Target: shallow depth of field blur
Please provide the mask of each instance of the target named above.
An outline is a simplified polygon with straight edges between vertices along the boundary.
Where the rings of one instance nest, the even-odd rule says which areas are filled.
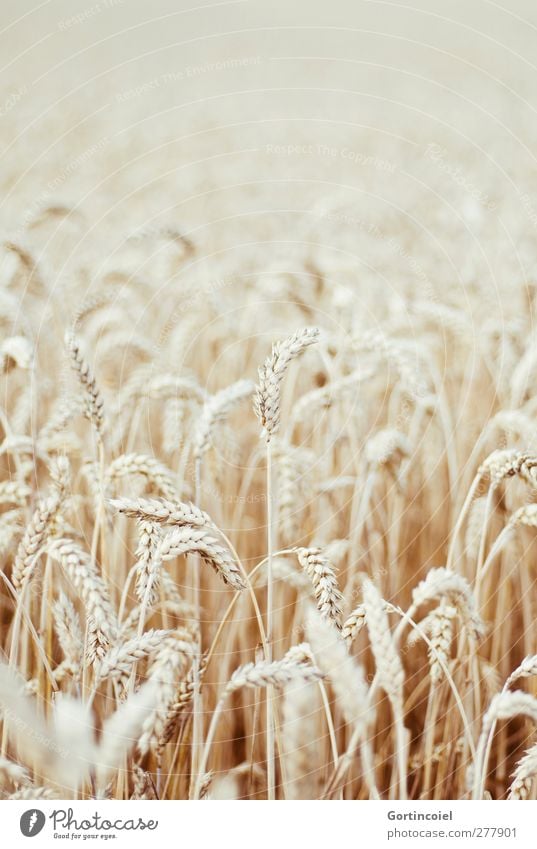
[[[412,3],[357,0],[205,3],[4,0],[1,26],[0,125],[0,791],[2,798],[239,799],[534,799],[537,794],[537,402],[537,66],[537,8],[528,0]],[[278,346],[308,327],[319,335],[279,371]],[[271,402],[273,433],[258,413]]]

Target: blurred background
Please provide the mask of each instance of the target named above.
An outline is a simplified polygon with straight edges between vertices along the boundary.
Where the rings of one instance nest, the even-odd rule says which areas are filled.
[[[498,253],[508,272],[526,278],[533,273],[533,242],[537,223],[536,178],[536,64],[537,7],[529,0],[513,0],[504,6],[491,0],[417,0],[411,4],[381,0],[334,0],[330,2],[235,0],[212,3],[118,0],[26,2],[7,0],[2,3],[0,117],[1,172],[0,225],[7,234],[33,224],[43,205],[64,204],[84,216],[66,254],[67,227],[45,240],[58,286],[73,261],[98,253],[105,261],[129,235],[151,227],[180,226],[198,246],[198,269],[209,254],[226,264],[253,260],[257,266],[289,263],[298,245],[313,242],[336,254],[342,272],[358,263],[376,281],[388,241],[374,241],[375,227],[400,229],[402,216],[412,242],[414,265],[405,256],[389,255],[390,285],[401,287],[406,276],[427,275],[427,264],[434,268],[435,285],[467,285],[477,274],[494,299],[499,287]]]

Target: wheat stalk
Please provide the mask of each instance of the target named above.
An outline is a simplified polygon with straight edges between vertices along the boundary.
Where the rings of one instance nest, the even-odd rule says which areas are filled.
[[[273,586],[272,571],[274,523],[273,518],[273,496],[271,439],[278,432],[280,425],[280,405],[281,385],[291,362],[308,347],[318,341],[319,329],[307,327],[297,331],[286,339],[273,345],[272,352],[258,372],[259,378],[254,397],[254,411],[261,425],[261,434],[266,443],[267,475],[267,587],[266,626],[267,638],[266,661],[270,663],[272,659],[273,619]],[[267,696],[266,720],[267,728],[267,751],[268,789],[269,799],[275,799],[275,763],[274,740],[274,721],[272,707],[272,695],[269,689]]]
[[[95,431],[98,440],[101,441],[104,422],[104,402],[92,372],[81,351],[79,343],[73,333],[67,332],[65,336],[65,346],[73,369],[77,376],[84,393],[85,415],[90,421]]]
[[[206,513],[191,503],[174,502],[163,499],[148,499],[144,498],[132,499],[122,497],[115,499],[111,499],[109,503],[117,512],[132,518],[161,525],[187,525],[203,527],[212,527],[212,521]]]
[[[141,734],[138,741],[138,748],[142,756],[151,750],[156,751],[165,731],[169,709],[174,699],[177,681],[184,674],[186,663],[194,656],[194,645],[192,641],[192,635],[183,630],[168,637],[162,641],[161,648],[148,673],[148,682],[155,683],[156,702],[154,708],[144,720]]]
[[[365,579],[362,585],[364,606],[371,647],[375,660],[379,684],[383,688],[391,702],[394,714],[399,776],[399,794],[402,799],[407,798],[407,761],[408,735],[404,725],[403,709],[404,697],[403,693],[405,677],[403,667],[390,630],[388,618],[382,598],[371,580]]]
[[[104,582],[90,556],[85,552],[74,542],[68,539],[58,539],[51,542],[48,547],[48,551],[51,557],[59,562],[76,591],[79,592],[85,606],[89,624],[90,639],[88,646],[89,650],[88,659],[91,663],[103,656],[114,641],[117,631],[117,619],[109,598],[108,591]]]
[[[13,566],[11,580],[16,589],[22,588],[23,584],[31,578],[32,570],[36,557],[46,541],[49,530],[60,506],[60,500],[57,495],[52,495],[38,505],[18,547]]]
[[[135,637],[113,647],[102,659],[99,665],[97,674],[98,680],[105,680],[109,678],[121,678],[129,675],[133,665],[139,661],[150,657],[158,652],[164,640],[172,633],[162,629],[150,629],[139,637]]]
[[[341,608],[343,597],[338,587],[336,575],[332,566],[320,548],[301,548],[297,550],[298,561],[306,573],[311,579],[321,616],[334,624],[336,628],[341,629]]]
[[[496,723],[501,720],[507,720],[521,714],[526,716],[537,724],[537,699],[521,691],[504,691],[494,697],[483,718],[482,727],[477,749],[476,762],[474,769],[473,794],[474,799],[482,799],[486,777],[486,772],[492,734]]]
[[[294,681],[299,681],[311,682],[320,680],[323,676],[322,670],[313,665],[309,649],[306,645],[300,645],[291,648],[280,661],[269,661],[265,660],[248,663],[236,669],[224,689],[217,705],[213,713],[200,763],[198,778],[194,793],[194,798],[200,798],[202,787],[202,777],[207,771],[207,762],[218,724],[227,697],[238,690],[246,688],[282,688]]]
[[[508,800],[527,800],[531,792],[533,780],[537,774],[537,745],[533,745],[517,763],[515,771],[512,776],[513,780],[509,789]]]
[[[254,398],[254,411],[261,425],[265,439],[268,443],[280,428],[280,401],[281,385],[291,362],[302,353],[305,349],[318,341],[319,335],[319,329],[307,327],[297,331],[285,341],[274,343],[271,355],[266,359],[263,365],[259,370],[259,379]]]
[[[212,434],[216,425],[224,420],[230,412],[237,404],[251,396],[255,388],[253,382],[246,380],[239,380],[234,384],[220,391],[206,400],[194,434],[194,455],[199,460],[209,447]]]
[[[226,547],[220,543],[212,531],[205,528],[185,526],[169,532],[162,540],[158,548],[156,557],[166,561],[191,552],[198,552],[206,563],[211,566],[224,582],[236,590],[245,590],[245,584],[241,576],[239,567]]]

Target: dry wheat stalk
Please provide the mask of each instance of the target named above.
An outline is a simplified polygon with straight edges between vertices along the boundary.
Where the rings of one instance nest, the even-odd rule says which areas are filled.
[[[368,691],[363,670],[348,653],[343,640],[339,637],[338,632],[317,614],[310,614],[306,624],[306,632],[315,660],[319,667],[329,678],[346,722],[355,727],[359,727],[363,731],[370,717],[370,712],[368,704]]]
[[[512,776],[513,780],[509,789],[508,800],[527,800],[530,795],[534,779],[537,774],[537,745],[534,744],[531,748],[527,750],[522,758],[518,761],[515,771]]]
[[[139,475],[145,478],[167,499],[173,500],[176,496],[176,489],[173,478],[173,473],[153,457],[143,454],[132,453],[117,457],[107,468],[105,476],[105,493],[109,488],[111,483],[116,480],[129,475]]]
[[[158,652],[165,639],[171,635],[170,631],[160,629],[150,629],[141,635],[114,646],[102,659],[98,667],[97,676],[101,681],[110,678],[126,678],[130,673],[134,664],[141,660],[148,658]]]
[[[157,744],[156,750],[157,756],[161,756],[164,746],[171,740],[184,713],[191,704],[193,700],[195,687],[194,674],[194,668],[191,667],[183,681],[179,684],[179,687],[175,695],[175,699],[169,707],[166,716],[162,731]],[[207,663],[207,654],[202,654],[197,672],[198,682],[202,682],[206,671]]]
[[[70,669],[75,669],[80,666],[84,642],[84,636],[80,624],[79,618],[73,604],[65,594],[61,592],[52,609],[56,633],[66,661],[67,661]]]
[[[68,539],[58,539],[49,543],[48,550],[51,557],[59,562],[75,589],[80,595],[85,605],[91,639],[89,643],[90,653],[87,659],[92,662],[105,654],[110,646],[114,641],[117,631],[117,620],[111,604],[106,586],[90,556],[85,552],[74,542]]]
[[[417,607],[443,597],[449,599],[456,608],[462,621],[472,634],[477,638],[484,634],[485,628],[477,609],[475,599],[469,584],[462,576],[443,567],[430,569],[425,579],[421,581],[413,591],[413,606]]]
[[[62,761],[63,749],[58,738],[57,729],[43,718],[42,714],[37,708],[34,698],[26,694],[24,690],[25,681],[4,663],[0,661],[0,706],[4,722],[8,725],[17,753],[17,757],[29,764],[40,766],[48,778],[57,778],[64,770],[66,766]]]
[[[208,449],[215,426],[226,418],[230,412],[237,404],[251,396],[255,388],[253,382],[246,380],[240,380],[230,386],[209,397],[205,403],[195,430],[193,442],[194,446],[194,456],[199,460]]]
[[[362,630],[365,624],[365,620],[366,614],[364,604],[359,604],[349,615],[344,622],[342,628],[342,638],[346,643],[349,648],[356,637]]]
[[[304,573],[293,566],[284,557],[275,557],[272,562],[272,578],[273,582],[281,581],[301,594],[312,592],[312,585],[311,581]],[[254,587],[259,588],[266,586],[268,578],[266,564],[263,564],[253,579]]]
[[[211,527],[213,523],[207,513],[201,510],[192,503],[175,502],[162,499],[151,499],[143,498],[131,499],[123,497],[115,499],[111,499],[109,503],[117,512],[132,518],[163,525],[187,525],[203,527]]]
[[[308,347],[318,341],[319,329],[305,327],[283,341],[274,344],[271,354],[259,370],[259,381],[254,399],[254,410],[261,424],[266,441],[269,442],[279,429],[280,421],[280,400],[281,384],[291,362]]]
[[[359,604],[348,616],[344,622],[342,628],[342,637],[349,649],[357,635],[360,633],[366,623],[366,611],[363,604]],[[383,599],[383,604],[384,608],[387,613],[400,613],[399,609]]]
[[[308,798],[309,779],[318,761],[313,732],[315,726],[313,720],[315,707],[316,689],[313,683],[298,681],[287,685],[284,690],[283,706],[282,741],[285,754],[286,792],[286,798],[291,800]]]
[[[337,798],[434,799],[534,797],[537,785],[531,748],[508,778],[536,709],[526,694],[508,696],[518,685],[533,693],[537,633],[532,591],[537,463],[537,284],[534,272],[537,249],[530,206],[537,177],[516,147],[534,148],[534,131],[503,87],[497,101],[515,129],[494,139],[496,159],[518,178],[497,188],[486,162],[446,130],[422,161],[432,193],[413,181],[390,180],[391,213],[382,202],[387,166],[398,165],[401,140],[423,143],[419,114],[386,140],[363,126],[350,131],[354,149],[364,150],[364,193],[349,193],[345,157],[329,157],[332,181],[282,181],[283,158],[265,156],[266,187],[247,179],[248,157],[189,157],[187,193],[181,168],[168,173],[170,196],[182,192],[180,215],[197,224],[188,237],[161,216],[138,229],[153,201],[135,127],[128,169],[102,185],[99,202],[84,187],[90,171],[69,166],[59,180],[48,155],[37,164],[46,199],[33,190],[37,169],[20,181],[6,158],[7,224],[14,232],[0,241],[0,622],[0,654],[9,658],[11,673],[0,665],[2,795],[22,800],[54,798]],[[236,215],[245,199],[253,209],[267,186],[278,186],[286,216]],[[263,335],[273,326],[281,336],[259,374],[254,412],[233,406],[253,390],[247,379],[264,360]],[[83,143],[89,127],[81,123],[76,138],[112,174],[117,150]],[[491,204],[473,196],[446,172],[447,158],[476,185],[490,191]],[[1,109],[4,136],[19,139],[21,111]],[[452,265],[433,248],[437,235],[449,245],[462,285],[452,286]],[[220,121],[218,148],[232,152],[237,125]],[[222,706],[220,697],[237,665],[246,680]],[[204,576],[200,547],[233,591]],[[59,158],[75,166],[72,133],[58,139]],[[361,597],[360,584],[366,573],[389,600]],[[305,647],[289,650],[309,619],[315,662]],[[235,168],[231,192],[219,192],[219,168]],[[186,133],[181,146],[211,144],[216,137]],[[315,666],[328,678],[304,683],[299,669]],[[486,150],[491,132],[475,120],[475,140]],[[31,86],[23,94],[23,114],[38,104]],[[67,358],[53,330],[68,326]],[[420,639],[427,645],[429,663],[410,650]],[[299,141],[309,144],[309,123],[298,123]],[[446,568],[428,571],[447,546]],[[368,689],[360,662],[362,652],[373,680]],[[290,335],[295,328],[318,322],[323,328]],[[495,723],[522,708],[522,716],[508,725]],[[402,720],[415,735],[409,752]],[[488,285],[492,255],[498,286]],[[214,444],[220,461],[204,465]],[[398,653],[409,679],[403,691]],[[316,336],[316,355],[301,356]],[[78,426],[80,413],[90,418],[91,428]],[[494,561],[498,581],[485,580]],[[280,687],[292,668],[298,678]],[[115,211],[102,222],[99,207]],[[130,202],[116,205],[122,188]],[[438,105],[449,113],[449,94]],[[157,132],[169,131],[165,114]],[[204,208],[214,226],[203,227]]]
[[[84,409],[84,404],[77,399],[66,397],[62,397],[56,401],[53,407],[48,419],[39,432],[37,441],[38,445],[41,445],[46,448],[67,426],[74,417]]]
[[[30,578],[32,570],[36,557],[46,542],[49,530],[60,506],[60,499],[55,493],[39,503],[19,545],[13,565],[12,576],[12,582],[16,589],[20,589],[25,581]]]
[[[105,787],[110,775],[120,767],[129,753],[133,751],[141,734],[145,733],[146,726],[151,724],[152,718],[158,709],[159,701],[158,688],[158,680],[151,678],[135,693],[131,693],[115,712],[110,715],[104,722],[97,750],[94,756],[98,783],[101,788]]]
[[[132,800],[157,799],[157,795],[151,774],[142,769],[138,764],[133,764],[132,771],[134,778],[133,789],[130,798]]]
[[[478,743],[473,782],[473,799],[483,798],[488,758],[494,730],[496,723],[501,720],[507,720],[519,715],[525,715],[537,724],[537,699],[521,691],[510,691],[506,690],[494,697],[483,718],[481,734]]]
[[[170,532],[164,537],[158,547],[156,557],[166,561],[193,552],[198,552],[201,556],[214,570],[222,579],[226,583],[236,590],[243,590],[246,586],[241,576],[239,568],[228,549],[220,543],[211,531],[205,528],[186,526]]]
[[[453,630],[454,620],[457,614],[456,608],[442,601],[438,608],[430,614],[430,624],[429,628],[431,645],[429,649],[430,672],[432,682],[435,683],[439,681],[443,675],[443,667],[448,665],[453,637]]]
[[[320,614],[339,629],[341,629],[341,608],[343,601],[343,597],[338,587],[336,575],[332,566],[320,548],[298,548],[297,553],[299,562],[312,582]]]
[[[161,536],[159,527],[151,521],[137,520],[139,539],[136,554],[138,560],[137,565],[136,594],[139,600],[150,606],[154,605],[158,597],[159,571],[154,568],[155,555]]]
[[[529,453],[510,449],[508,450],[499,450],[495,451],[484,461],[479,470],[481,476],[489,475],[492,487],[497,487],[507,478],[519,475],[534,488],[537,486],[537,457]]]
[[[148,383],[145,372],[141,376],[141,380],[138,381],[137,392],[133,393],[143,395],[155,399],[161,400],[172,397],[177,397],[189,401],[193,401],[199,403],[204,403],[206,398],[205,392],[193,378],[189,377],[178,377],[174,375],[162,374],[155,375]]]
[[[65,341],[66,349],[71,361],[72,368],[76,373],[79,381],[84,392],[85,410],[85,415],[91,421],[97,437],[101,441],[104,422],[104,402],[92,372],[82,353],[78,342],[73,333],[67,332],[65,336]]]
[[[282,660],[269,662],[261,661],[248,663],[235,670],[224,690],[222,699],[241,688],[272,687],[281,688],[294,681],[301,680],[305,682],[311,682],[319,680],[323,677],[323,673],[317,667],[313,665],[308,651],[299,646],[289,650]]]
[[[531,677],[537,675],[537,655],[525,657],[519,666],[511,673],[506,682],[505,687],[508,688],[519,679],[522,678]]]
[[[383,600],[371,580],[365,579],[362,585],[366,624],[368,629],[371,647],[375,660],[380,685],[389,697],[397,710],[402,710],[403,700],[403,690],[405,677],[403,667],[390,630],[389,623]]]
[[[207,772],[201,777],[200,782],[199,799],[202,800],[207,799],[210,791],[212,782],[214,777],[212,772]],[[221,796],[220,798],[226,798]]]
[[[314,461],[313,454],[302,449],[298,449],[279,439],[274,441],[273,455],[277,476],[278,498],[278,519],[281,536],[285,544],[293,544],[299,535],[299,526],[304,510],[303,506],[308,496],[308,472]]]
[[[61,504],[64,502],[67,497],[71,479],[71,470],[69,461],[66,456],[61,455],[56,457],[52,460],[49,468],[49,472],[53,487],[57,494]]]
[[[162,448],[165,453],[170,454],[174,454],[179,448],[184,441],[186,436],[186,421],[191,404],[181,398],[172,398],[165,401],[162,422]]]
[[[16,538],[19,538],[23,530],[23,514],[21,509],[15,509],[3,513],[0,519],[0,554],[5,555],[11,548]]]
[[[207,762],[218,724],[224,706],[229,695],[243,688],[281,688],[294,681],[318,681],[323,677],[323,673],[313,664],[310,649],[305,643],[291,648],[280,661],[270,661],[264,660],[248,663],[235,670],[225,687],[213,713],[199,765],[199,770],[194,791],[194,798],[199,799],[202,788],[203,775],[207,772]],[[266,790],[270,797],[270,786]]]
[[[331,381],[322,387],[311,390],[300,397],[293,406],[291,418],[293,425],[306,419],[308,415],[310,416],[330,407],[352,390],[356,388],[359,383],[372,376],[373,370],[356,371],[336,381]]]
[[[95,664],[97,670],[102,660],[110,648],[110,639],[107,631],[102,628],[93,615],[89,614],[86,621],[85,652],[85,660],[87,665]]]
[[[403,799],[407,798],[408,734],[404,726],[403,708],[404,702],[404,687],[405,677],[402,663],[390,630],[388,617],[380,594],[375,586],[368,578],[362,582],[363,600],[366,616],[366,622],[371,648],[376,664],[376,675],[379,685],[383,688],[391,703],[394,715],[395,741],[399,779],[399,796]]]
[[[265,654],[267,663],[272,662],[273,620],[273,590],[272,567],[274,540],[272,461],[271,440],[279,430],[280,418],[281,385],[291,362],[308,347],[318,341],[319,329],[306,327],[296,332],[282,342],[278,342],[273,345],[272,352],[258,372],[259,378],[254,397],[254,411],[261,425],[261,435],[266,444],[267,520],[267,590],[266,613],[266,643]],[[269,691],[266,703],[266,729],[268,798],[272,800],[275,796],[275,755],[274,722],[272,703],[272,695]]]
[[[486,516],[487,502],[487,497],[478,497],[472,503],[468,518],[465,537],[465,549],[468,557],[472,560],[477,560],[484,521]]]
[[[144,719],[140,736],[138,742],[138,748],[142,756],[151,750],[155,751],[158,747],[166,726],[169,708],[174,698],[178,679],[184,675],[186,663],[194,656],[195,647],[190,633],[182,629],[162,640],[160,651],[150,667],[148,674],[148,682],[155,686],[156,702],[151,712]]]

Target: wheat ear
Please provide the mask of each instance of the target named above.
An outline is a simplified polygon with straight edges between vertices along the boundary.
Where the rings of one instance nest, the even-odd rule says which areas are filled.
[[[242,688],[282,688],[294,681],[319,681],[323,676],[322,671],[313,665],[308,646],[300,645],[291,648],[281,661],[263,661],[248,663],[235,670],[225,687],[213,713],[200,763],[194,795],[194,799],[199,799],[201,787],[200,782],[201,778],[207,771],[207,763],[209,754],[223,708],[229,695]]]
[[[200,459],[209,447],[212,434],[215,427],[218,423],[223,421],[233,408],[239,403],[252,395],[255,388],[253,381],[242,379],[211,396],[205,403],[194,434],[194,455],[196,459]]]
[[[266,444],[267,516],[267,589],[266,612],[266,662],[272,662],[273,616],[273,590],[272,567],[274,540],[273,470],[272,465],[271,438],[278,432],[280,424],[280,406],[281,384],[292,360],[299,356],[304,350],[318,340],[319,332],[317,328],[306,327],[284,340],[273,345],[272,352],[259,370],[259,380],[254,397],[254,411],[259,420]],[[270,688],[267,693],[266,712],[268,795],[270,800],[275,799],[275,762],[274,721],[272,705],[272,693]]]
[[[299,562],[312,582],[317,603],[321,616],[333,624],[336,628],[341,629],[341,609],[343,601],[343,597],[339,589],[335,572],[329,561],[320,548],[298,548],[297,553]]]
[[[241,576],[239,568],[228,549],[218,541],[213,532],[205,528],[185,526],[176,530],[170,531],[163,539],[158,547],[158,557],[165,561],[192,552],[199,552],[203,560],[211,566],[224,582],[236,590],[245,590],[245,584]]]
[[[79,343],[72,332],[66,332],[65,337],[65,343],[72,367],[76,374],[84,392],[85,414],[93,426],[98,440],[101,441],[104,422],[104,402],[92,372],[81,351]]]
[[[37,507],[18,547],[14,561],[11,580],[16,589],[21,589],[23,583],[31,578],[32,570],[36,556],[45,543],[53,520],[56,515],[60,505],[60,500],[56,494],[41,501]]]
[[[107,588],[90,555],[85,552],[74,542],[68,539],[58,539],[49,543],[48,550],[51,557],[59,562],[74,587],[80,594],[84,603],[88,620],[90,638],[87,653],[88,661],[92,663],[104,656],[115,639],[117,632],[117,620],[109,597]]]
[[[141,498],[135,499],[123,497],[109,500],[110,505],[119,513],[135,519],[163,525],[179,526],[188,525],[202,527],[209,527],[213,525],[212,521],[206,513],[191,503],[176,502],[163,499],[153,499]]]
[[[290,363],[308,347],[318,341],[319,335],[318,327],[305,327],[283,341],[274,344],[271,354],[259,370],[259,380],[254,398],[254,410],[261,424],[266,441],[269,442],[278,430],[280,423],[280,401],[281,385]]]
[[[508,800],[528,800],[534,779],[537,774],[537,744],[534,744],[531,748],[527,750],[522,758],[518,761],[515,771],[512,776],[513,780],[509,789]]]
[[[473,799],[482,799],[485,787],[487,764],[492,741],[492,737],[496,723],[501,720],[507,720],[520,714],[528,716],[533,722],[537,724],[537,699],[532,696],[521,691],[505,691],[495,696],[483,718],[482,729],[477,748],[475,765],[473,771]]]

